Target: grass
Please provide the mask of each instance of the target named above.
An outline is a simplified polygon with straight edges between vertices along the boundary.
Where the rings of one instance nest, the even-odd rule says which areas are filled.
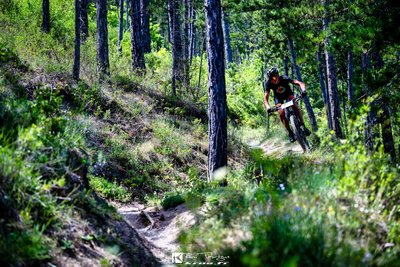
[[[115,182],[111,182],[104,178],[91,175],[89,177],[89,183],[91,188],[105,198],[119,201],[124,202],[128,201],[130,199],[131,195],[128,190]]]

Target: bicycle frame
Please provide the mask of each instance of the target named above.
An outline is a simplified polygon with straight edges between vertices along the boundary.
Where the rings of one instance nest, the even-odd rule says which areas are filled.
[[[275,112],[279,110],[284,109],[286,118],[289,122],[290,126],[296,137],[298,142],[302,148],[305,153],[308,153],[310,150],[309,144],[306,138],[306,135],[303,128],[302,128],[296,111],[293,107],[301,97],[299,96],[298,96],[293,99],[285,103],[278,107],[274,107],[269,110],[268,113]]]

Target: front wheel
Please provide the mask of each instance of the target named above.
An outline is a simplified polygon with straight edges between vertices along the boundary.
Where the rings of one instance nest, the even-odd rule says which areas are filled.
[[[290,123],[297,140],[305,153],[309,153],[310,151],[309,143],[308,142],[306,138],[306,136],[304,132],[300,127],[300,122],[296,115],[291,115],[290,118]]]

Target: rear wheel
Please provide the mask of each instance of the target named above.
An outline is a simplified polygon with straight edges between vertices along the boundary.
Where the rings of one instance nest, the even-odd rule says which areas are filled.
[[[309,153],[310,151],[309,143],[308,142],[306,138],[306,136],[304,132],[300,127],[300,122],[296,115],[291,115],[290,118],[290,123],[297,140],[305,153]]]

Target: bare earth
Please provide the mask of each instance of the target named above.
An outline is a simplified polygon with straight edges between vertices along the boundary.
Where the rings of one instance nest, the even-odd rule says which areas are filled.
[[[172,265],[172,253],[181,251],[177,239],[182,229],[186,229],[195,224],[195,216],[182,204],[172,209],[164,210],[160,210],[154,207],[146,207],[140,203],[132,202],[133,203],[121,204],[115,204],[119,212],[124,218],[127,223],[138,232],[139,236],[150,243],[150,249],[163,265]]]

